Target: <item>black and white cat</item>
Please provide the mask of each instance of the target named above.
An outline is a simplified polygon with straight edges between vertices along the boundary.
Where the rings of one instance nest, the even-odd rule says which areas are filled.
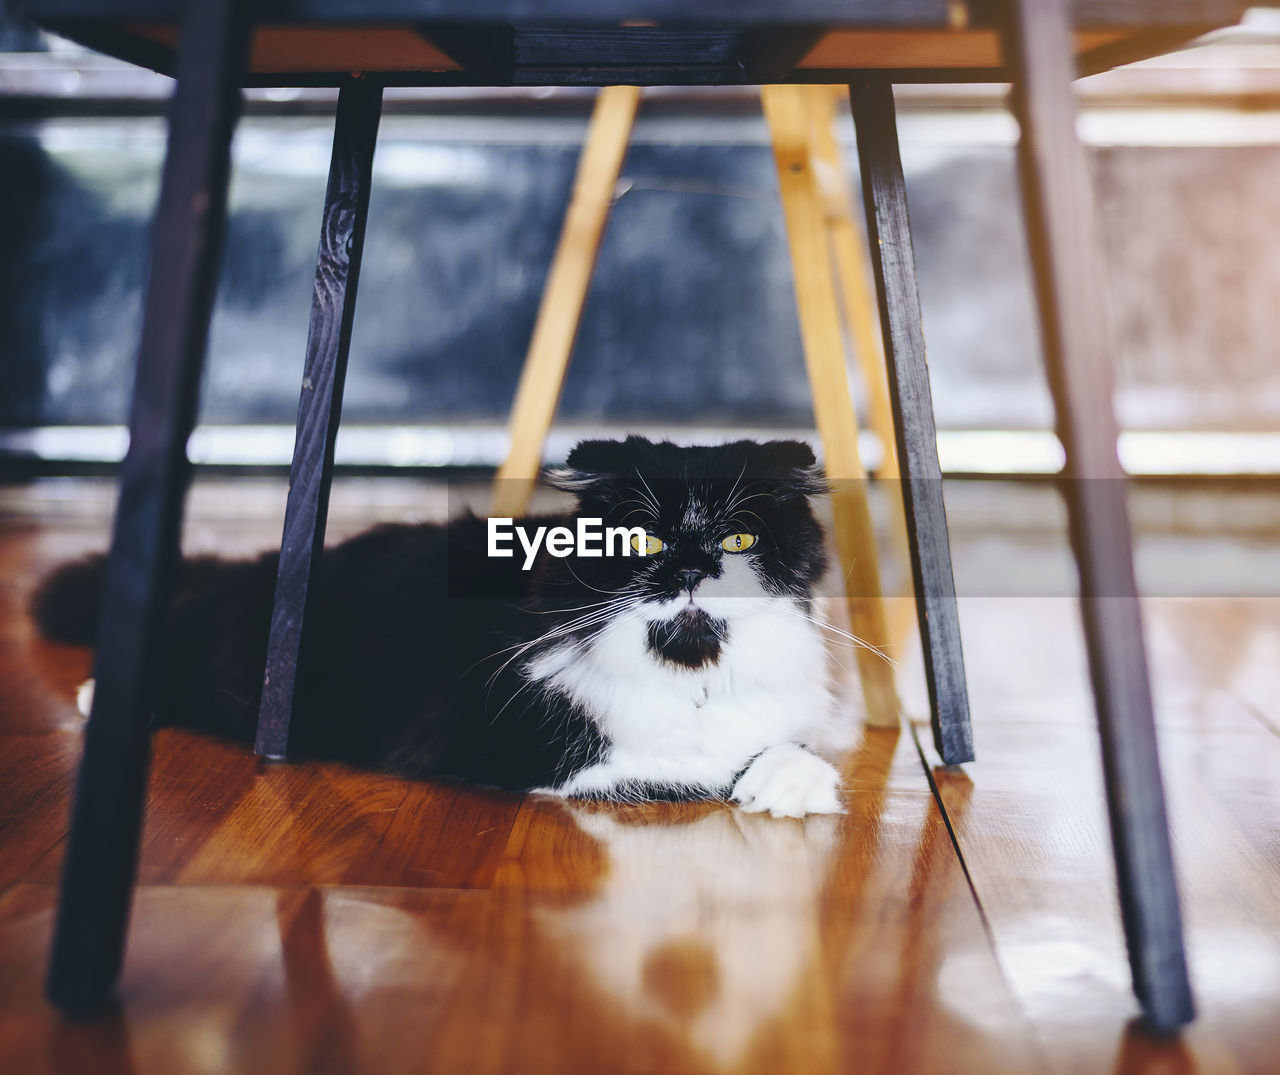
[[[609,526],[644,527],[644,555],[552,556],[544,548],[527,571],[520,557],[489,556],[486,521],[469,516],[443,524],[382,526],[326,551],[297,685],[290,754],[346,761],[415,777],[448,776],[501,787],[588,798],[731,798],[747,810],[790,816],[841,811],[838,770],[827,760],[843,741],[828,689],[828,656],[811,602],[826,563],[822,532],[807,498],[825,488],[809,447],[790,441],[687,447],[634,438],[580,443],[550,481],[579,497],[572,514],[519,520],[528,529],[599,518]],[[270,554],[252,562],[184,560],[167,633],[167,661],[158,686],[156,720],[251,740],[258,702],[277,558]],[[37,592],[32,611],[47,635],[67,641],[90,641],[102,569],[98,560],[63,567]]]

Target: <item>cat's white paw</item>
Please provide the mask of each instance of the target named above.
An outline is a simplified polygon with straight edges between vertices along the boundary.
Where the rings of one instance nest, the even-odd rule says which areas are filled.
[[[80,715],[85,718],[89,717],[93,702],[95,687],[95,680],[91,678],[84,681],[76,690],[76,706]]]
[[[767,749],[760,754],[737,781],[731,796],[747,812],[768,812],[776,817],[802,817],[807,814],[842,813],[843,807],[839,798],[840,774],[834,766],[796,744],[780,744]]]

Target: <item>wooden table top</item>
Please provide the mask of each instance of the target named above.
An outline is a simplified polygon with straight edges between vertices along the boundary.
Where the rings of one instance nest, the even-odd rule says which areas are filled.
[[[259,0],[246,86],[329,85],[354,72],[376,73],[390,84],[440,86],[580,85],[725,85],[776,82],[846,82],[855,71],[878,69],[899,82],[1008,81],[997,28],[1005,5],[995,0],[581,0]],[[1207,31],[1239,21],[1245,0],[1077,0],[1072,4],[1080,72],[1087,74],[1163,52]],[[183,0],[9,0],[14,12],[107,54],[171,74]]]

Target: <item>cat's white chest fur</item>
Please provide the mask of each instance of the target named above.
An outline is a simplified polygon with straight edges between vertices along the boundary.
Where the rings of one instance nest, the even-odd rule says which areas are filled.
[[[717,662],[693,671],[656,658],[645,647],[648,617],[642,609],[619,617],[583,648],[558,647],[531,663],[526,674],[547,686],[565,692],[593,718],[610,744],[603,761],[584,769],[550,792],[563,795],[610,794],[633,782],[683,786],[704,791],[728,789],[753,759],[774,747],[797,743],[826,752],[840,747],[827,682],[827,656],[819,631],[789,600],[743,600],[739,614],[726,617],[730,628]],[[811,769],[807,777],[830,781],[825,761],[808,756],[822,771]],[[789,762],[793,778],[809,762],[792,758]]]

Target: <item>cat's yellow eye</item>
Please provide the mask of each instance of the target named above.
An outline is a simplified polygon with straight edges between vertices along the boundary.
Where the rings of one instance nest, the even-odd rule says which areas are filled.
[[[722,548],[726,551],[733,553],[743,552],[749,549],[756,543],[757,539],[755,535],[747,533],[737,533],[724,538],[721,543]]]
[[[663,550],[666,546],[662,540],[651,534],[645,534],[642,539],[640,535],[632,535],[631,540],[631,546],[638,553],[642,555],[653,555]]]

